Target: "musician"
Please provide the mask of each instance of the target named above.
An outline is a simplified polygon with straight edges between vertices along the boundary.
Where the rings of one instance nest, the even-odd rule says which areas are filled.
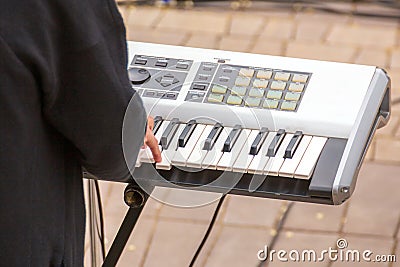
[[[0,266],[65,266],[72,267],[83,266],[85,213],[81,172],[83,166],[93,174],[103,179],[119,181],[129,177],[129,170],[124,158],[122,146],[122,131],[123,119],[129,103],[129,113],[134,114],[130,136],[124,136],[131,147],[128,153],[133,164],[145,136],[145,143],[152,149],[156,161],[160,161],[160,153],[155,139],[150,130],[152,123],[150,118],[145,135],[146,116],[141,100],[132,88],[126,72],[127,60],[127,49],[123,21],[113,0],[16,0],[0,0]]]

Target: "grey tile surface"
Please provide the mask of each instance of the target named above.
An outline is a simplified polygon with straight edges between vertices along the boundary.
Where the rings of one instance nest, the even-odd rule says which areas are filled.
[[[280,260],[275,253],[275,258],[271,258],[267,259],[268,267],[287,266],[329,266],[329,259],[325,257],[321,257],[321,251],[329,249],[329,247],[333,247],[335,243],[337,238],[337,234],[329,234],[307,233],[298,232],[290,231],[283,231],[280,235],[274,247],[275,251],[284,250],[288,254],[282,255],[283,260]],[[315,251],[315,262],[314,259],[314,254],[310,254],[312,261],[310,262],[301,260],[301,255],[303,255],[303,251],[308,251],[306,250],[311,250]],[[299,261],[295,261],[291,259],[296,259],[296,254],[289,254],[291,250],[295,250],[299,252]],[[306,259],[308,259],[308,252],[304,254]],[[283,261],[286,259],[288,261]]]
[[[121,7],[127,30],[127,36],[130,40],[240,51],[344,62],[376,65],[387,68],[392,80],[392,96],[400,96],[400,30],[398,21],[351,17],[308,10],[297,12],[293,10],[275,9],[273,4],[268,4],[271,8],[267,11],[241,11],[202,9],[179,11],[174,9],[147,7]],[[274,248],[291,249],[310,249],[321,250],[334,245],[339,235],[345,237],[350,248],[373,249],[376,253],[391,254],[397,245],[396,255],[400,255],[398,226],[400,211],[400,195],[397,190],[400,186],[400,124],[397,120],[400,115],[400,106],[393,106],[393,122],[385,129],[379,131],[368,157],[369,162],[365,163],[360,173],[356,190],[351,200],[345,205],[334,207],[300,203],[296,203],[290,213]],[[215,203],[198,208],[176,208],[150,198],[121,258],[118,267],[146,267],[151,266],[186,267],[202,238],[215,207]],[[257,265],[256,253],[270,242],[284,201],[231,196],[226,198],[215,226],[196,263],[196,267],[216,267],[225,266],[252,267]],[[127,209],[122,197],[125,184],[113,183],[101,183],[105,217],[107,244],[109,248]],[[362,264],[334,262],[288,264],[273,262],[270,266],[381,266],[400,267],[399,263],[391,264]],[[184,194],[171,194],[170,190],[160,190],[166,200],[174,202],[184,200]],[[86,239],[86,266],[90,266],[88,259],[89,243]]]
[[[352,197],[348,211],[344,228],[344,232],[374,235],[378,235],[392,237],[395,233],[400,214],[400,194],[396,191],[400,186],[400,166],[396,166],[372,164],[364,164],[360,172],[356,189]]]

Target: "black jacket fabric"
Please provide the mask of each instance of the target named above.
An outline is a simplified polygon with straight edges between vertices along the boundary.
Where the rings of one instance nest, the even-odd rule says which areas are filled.
[[[125,31],[122,19],[113,0],[0,0],[0,266],[83,266],[85,219],[81,166],[100,178],[110,180],[122,180],[130,175],[123,156],[121,131],[125,112],[130,101],[131,113],[135,113],[131,139],[128,143],[133,147],[130,153],[132,162],[143,141],[146,117],[141,101],[131,86],[126,72],[127,58]]]

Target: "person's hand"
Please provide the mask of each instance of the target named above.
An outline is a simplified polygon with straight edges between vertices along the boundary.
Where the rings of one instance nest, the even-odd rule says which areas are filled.
[[[155,137],[152,130],[153,130],[154,126],[154,121],[153,117],[149,116],[148,118],[147,125],[146,134],[144,140],[144,147],[149,147],[152,153],[155,162],[161,162],[161,153],[158,144],[159,142]]]

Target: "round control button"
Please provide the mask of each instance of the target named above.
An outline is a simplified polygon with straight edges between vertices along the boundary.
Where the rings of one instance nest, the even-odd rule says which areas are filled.
[[[147,70],[143,68],[139,68],[133,67],[128,70],[129,77],[132,84],[137,85],[145,83],[146,81],[150,79],[151,75],[150,74]]]

